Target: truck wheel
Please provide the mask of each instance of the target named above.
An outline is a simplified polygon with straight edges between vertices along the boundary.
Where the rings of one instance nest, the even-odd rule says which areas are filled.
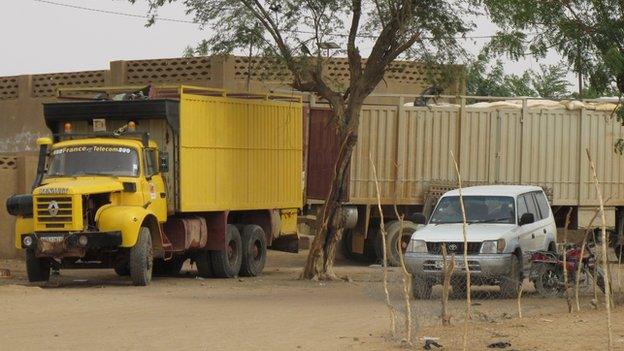
[[[242,262],[242,243],[240,234],[238,230],[234,225],[228,224],[225,237],[225,243],[226,247],[225,250],[213,251],[210,252],[210,256],[212,264],[212,269],[215,276],[221,278],[229,278],[237,276],[240,270]]]
[[[46,258],[38,258],[33,251],[27,249],[26,254],[26,265],[28,280],[29,282],[33,282],[48,281],[50,276],[50,259]]]
[[[415,299],[430,299],[432,291],[432,283],[423,278],[419,276],[412,276],[412,293]]]
[[[510,272],[508,275],[501,277],[499,285],[502,298],[511,298],[516,297],[519,292],[520,285],[522,282],[521,275],[522,277],[522,271],[518,257],[516,254],[512,254]]]
[[[115,273],[119,276],[128,276],[130,275],[130,271],[129,267],[127,263],[123,263],[116,266],[114,268]]]
[[[154,259],[153,270],[153,274],[159,276],[174,276],[180,273],[183,265],[186,260],[186,258],[182,256],[174,256],[168,261],[164,261],[166,260],[160,258]]]
[[[210,255],[210,251],[206,250],[200,250],[194,257],[194,261],[196,265],[199,277],[206,278],[210,278],[214,276],[212,266]]]
[[[388,265],[396,267],[400,265],[400,255],[404,255],[412,235],[420,226],[410,221],[403,221],[403,227],[401,232],[401,225],[400,221],[391,221],[386,224],[386,230],[387,234],[386,243],[388,245],[387,252]],[[382,260],[383,258],[383,242],[380,236],[381,235],[381,231],[377,234],[376,249],[378,257]],[[401,249],[399,250],[399,245]]]
[[[240,272],[240,276],[255,276],[260,275],[265,265],[267,254],[265,233],[261,227],[257,225],[245,225],[241,234],[242,244],[242,262]]]
[[[357,262],[370,263],[374,263],[377,259],[377,255],[375,251],[375,243],[372,245],[370,245],[371,240],[365,240],[364,247],[364,252],[361,254],[353,252],[352,245],[353,230],[345,229],[341,241],[341,246],[343,254],[347,259]]]
[[[153,250],[150,230],[146,227],[141,227],[138,239],[135,245],[130,249],[130,263],[129,261],[130,275],[134,286],[145,286],[149,284],[152,278],[153,260]]]

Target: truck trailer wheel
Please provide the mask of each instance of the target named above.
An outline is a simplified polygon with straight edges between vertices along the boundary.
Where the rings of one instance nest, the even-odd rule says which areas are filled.
[[[186,257],[180,256],[173,256],[170,260],[166,261],[160,258],[154,259],[153,270],[153,274],[159,276],[174,276],[180,273],[183,265],[186,260]]]
[[[378,259],[375,249],[375,243],[370,244],[372,240],[366,239],[364,245],[364,253],[362,254],[353,252],[352,243],[353,234],[353,230],[349,229],[345,229],[343,232],[343,236],[341,240],[341,246],[344,256],[350,260],[357,261],[355,262],[372,263]]]
[[[130,263],[129,261],[130,275],[134,286],[145,286],[149,284],[152,278],[153,260],[153,250],[150,230],[146,227],[141,227],[138,239],[135,245],[130,249]]]
[[[265,265],[267,254],[265,231],[258,225],[247,225],[243,227],[241,236],[242,246],[242,262],[240,272],[240,276],[256,276],[260,275]]]
[[[507,275],[502,277],[499,284],[501,296],[504,298],[512,298],[517,296],[519,292],[520,286],[522,283],[522,268],[518,256],[514,254],[511,261],[510,273]]]
[[[213,251],[210,252],[210,256],[212,264],[212,269],[215,276],[221,278],[229,278],[237,276],[240,270],[242,262],[242,245],[241,236],[236,226],[229,224],[228,223],[225,235],[225,242],[226,246],[225,250]]]
[[[38,258],[33,251],[27,249],[26,254],[26,264],[28,280],[29,282],[33,282],[48,281],[50,276],[50,260],[47,258]]]
[[[410,221],[403,221],[403,227],[401,232],[400,221],[391,221],[385,224],[387,235],[386,241],[387,247],[387,253],[388,265],[396,267],[400,265],[400,255],[403,255],[411,239],[411,235],[419,228],[419,226]],[[379,231],[377,235],[376,246],[377,254],[380,260],[383,260],[383,242],[380,236],[382,231]]]
[[[197,268],[198,276],[204,278],[210,278],[214,276],[212,268],[211,256],[210,251],[206,250],[201,250],[194,255],[193,259]]]

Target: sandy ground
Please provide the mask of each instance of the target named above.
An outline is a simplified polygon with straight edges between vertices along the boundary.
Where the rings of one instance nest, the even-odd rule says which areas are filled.
[[[445,350],[462,350],[464,300],[450,301],[453,320],[452,327],[441,327],[439,321],[439,300],[414,301],[414,317],[417,321],[415,343],[411,348],[401,344],[401,335],[392,338],[389,331],[388,311],[384,303],[381,268],[338,262],[337,275],[349,278],[345,281],[327,282],[300,281],[296,279],[307,253],[293,254],[271,252],[263,277],[234,279],[197,279],[192,268],[187,264],[179,277],[155,278],[150,287],[133,287],[127,279],[117,277],[112,270],[66,270],[44,285],[26,283],[23,261],[0,261],[0,267],[12,270],[12,278],[0,280],[0,350],[296,350],[352,350],[423,349],[423,337],[435,337]],[[512,343],[506,350],[606,350],[606,324],[603,309],[592,310],[589,303],[590,297],[582,298],[582,313],[567,314],[565,299],[541,299],[529,290],[523,301],[524,318],[518,320],[516,300],[501,300],[494,294],[478,292],[474,295],[474,317],[468,328],[468,350],[489,350],[486,345],[499,341]],[[616,307],[613,316],[613,343],[616,349],[624,349],[624,320],[622,307]],[[391,285],[394,303],[400,311],[404,309],[399,292],[399,271],[393,270]]]

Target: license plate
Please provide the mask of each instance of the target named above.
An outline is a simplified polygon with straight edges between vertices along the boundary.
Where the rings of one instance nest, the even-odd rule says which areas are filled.
[[[436,269],[441,270],[445,269],[444,268],[444,261],[440,260],[441,261],[435,261],[434,265]],[[464,262],[462,261],[457,261],[456,259],[455,264],[455,269],[458,270],[463,270],[464,264]],[[450,264],[450,261],[448,261],[448,264]]]
[[[44,237],[39,237],[40,240],[43,241],[51,243],[58,243],[63,241],[65,237],[61,236],[46,236]]]

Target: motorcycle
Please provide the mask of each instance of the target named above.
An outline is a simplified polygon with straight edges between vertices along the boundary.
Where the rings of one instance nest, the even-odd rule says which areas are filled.
[[[537,251],[531,254],[531,266],[530,279],[534,283],[536,291],[542,296],[546,297],[563,296],[566,290],[564,278],[564,266],[563,253],[548,251]],[[574,287],[576,283],[576,278],[580,264],[579,287],[580,291],[587,292],[592,286],[594,281],[604,294],[605,289],[604,278],[604,273],[601,267],[598,265],[593,246],[587,244],[584,251],[579,245],[573,244],[565,244],[563,249],[566,253],[566,261],[568,276],[568,287]],[[580,256],[583,250],[583,257]]]

